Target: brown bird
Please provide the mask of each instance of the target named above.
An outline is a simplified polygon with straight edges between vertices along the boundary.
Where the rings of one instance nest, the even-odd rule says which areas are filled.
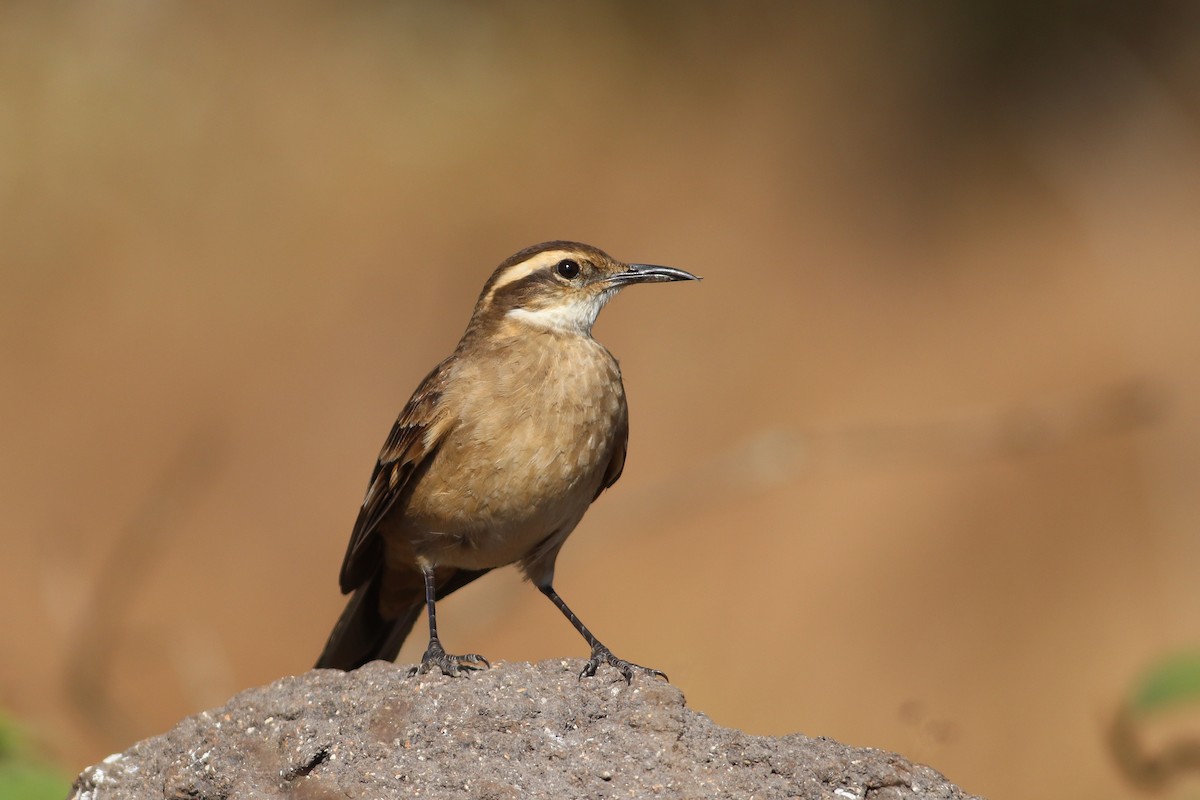
[[[612,665],[630,682],[635,669],[662,677],[663,673],[618,658],[587,629],[552,587],[557,554],[592,502],[622,474],[629,434],[626,400],[617,360],[590,335],[600,309],[623,287],[637,283],[696,280],[693,274],[669,267],[620,263],[592,245],[554,240],[522,250],[500,264],[485,285],[458,348],[423,380],[395,422],[378,458],[339,574],[342,593],[353,593],[315,666],[350,670],[375,659],[393,660],[424,608],[431,636],[418,671],[436,667],[448,675],[489,664],[481,655],[448,655],[438,638],[435,603],[494,568],[514,563],[560,610],[590,645],[591,655],[579,677],[592,676],[603,662]]]

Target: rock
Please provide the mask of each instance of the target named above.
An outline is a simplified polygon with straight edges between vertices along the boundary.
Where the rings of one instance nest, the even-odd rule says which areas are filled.
[[[317,670],[238,694],[226,706],[187,718],[168,733],[138,743],[79,774],[70,797],[76,800],[166,799],[171,800],[232,800],[286,796],[311,800],[358,798],[630,798],[969,798],[937,772],[890,753],[795,734],[778,738],[753,736],[721,726],[687,708],[681,691],[663,681],[636,676],[630,686],[609,670],[592,679],[576,680],[582,661],[549,661],[536,664],[508,663],[458,679],[435,675],[407,678],[405,668],[378,661],[352,672]]]

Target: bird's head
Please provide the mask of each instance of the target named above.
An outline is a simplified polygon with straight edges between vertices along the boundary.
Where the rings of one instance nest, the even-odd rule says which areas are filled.
[[[700,279],[691,273],[670,267],[641,264],[628,264],[615,260],[599,249],[586,244],[564,241],[552,241],[526,248],[507,259],[495,270],[482,291],[472,318],[473,325],[506,320],[564,332],[588,335],[601,309],[619,290],[630,284]]]

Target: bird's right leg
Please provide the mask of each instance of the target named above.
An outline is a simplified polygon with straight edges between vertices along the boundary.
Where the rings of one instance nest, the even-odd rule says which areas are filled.
[[[409,675],[428,672],[435,667],[439,668],[444,675],[457,676],[460,669],[472,670],[490,666],[489,662],[479,654],[453,655],[446,653],[438,637],[436,621],[436,581],[434,569],[426,564],[422,564],[421,569],[424,581],[427,611],[430,633],[429,643],[419,666],[411,669]]]

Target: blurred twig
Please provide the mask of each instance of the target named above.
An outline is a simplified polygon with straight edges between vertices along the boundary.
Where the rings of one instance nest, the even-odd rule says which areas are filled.
[[[1200,739],[1195,732],[1195,713],[1200,694],[1200,654],[1194,651],[1164,655],[1133,685],[1119,707],[1108,732],[1108,745],[1116,764],[1129,780],[1142,788],[1160,790],[1179,777],[1200,772]],[[1179,721],[1189,722],[1187,728],[1179,729]]]
[[[1147,379],[1131,379],[1121,383],[1084,392],[1073,397],[1025,404],[1019,407],[975,409],[922,420],[813,426],[806,429],[782,427],[764,428],[738,442],[720,454],[643,492],[645,504],[664,507],[694,506],[697,496],[711,501],[737,493],[759,490],[805,477],[843,470],[879,469],[918,464],[962,464],[1001,458],[1014,458],[1141,429],[1156,423],[1165,415],[1166,401],[1158,385]]]
[[[1108,742],[1110,751],[1120,771],[1134,784],[1147,790],[1161,790],[1174,780],[1190,773],[1194,775],[1200,771],[1200,739],[1183,737],[1170,741],[1155,752],[1144,742],[1138,715],[1128,706],[1123,706],[1118,712],[1108,731]]]
[[[219,439],[207,425],[194,430],[184,441],[173,461],[163,470],[143,503],[117,540],[101,569],[66,656],[66,682],[68,697],[85,724],[106,741],[128,741],[139,737],[138,728],[111,693],[110,676],[114,658],[126,627],[129,612],[138,591],[171,540],[169,533],[173,524],[201,494],[217,473],[221,451]]]
[[[872,466],[915,461],[956,462],[1018,457],[1069,445],[1117,435],[1153,424],[1163,416],[1165,403],[1157,386],[1145,379],[1131,379],[1118,384],[1081,392],[1072,397],[1028,402],[1016,407],[973,410],[924,421],[871,425],[859,425],[810,435],[814,445],[819,447],[825,465]]]

